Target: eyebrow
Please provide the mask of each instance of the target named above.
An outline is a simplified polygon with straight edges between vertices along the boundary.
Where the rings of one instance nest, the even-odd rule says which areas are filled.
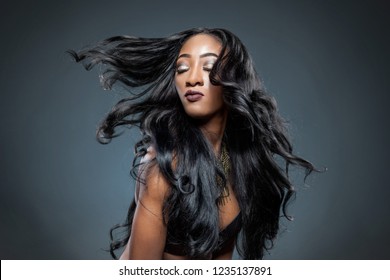
[[[209,56],[213,56],[218,58],[218,55],[214,53],[203,53],[205,54],[201,54],[199,57],[201,58]],[[178,58],[184,57],[189,58],[192,56],[189,54],[180,54]]]

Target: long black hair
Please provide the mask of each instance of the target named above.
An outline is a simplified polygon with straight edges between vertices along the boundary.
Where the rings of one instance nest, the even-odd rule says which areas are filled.
[[[118,135],[116,128],[120,126],[138,126],[142,133],[142,139],[135,145],[134,176],[138,179],[135,169],[138,165],[138,160],[146,154],[148,147],[153,146],[156,152],[154,162],[172,187],[164,204],[163,211],[169,228],[179,228],[183,233],[180,237],[190,258],[205,258],[217,247],[219,234],[217,198],[221,195],[216,181],[217,175],[226,180],[210,144],[197,125],[185,112],[177,94],[174,82],[176,61],[182,45],[190,37],[197,34],[208,34],[218,39],[223,47],[219,57],[210,73],[211,84],[223,86],[224,100],[228,108],[228,118],[224,135],[224,139],[231,161],[231,172],[229,176],[241,210],[242,220],[242,229],[237,244],[239,254],[245,259],[262,259],[265,251],[271,248],[279,229],[279,220],[281,216],[287,217],[286,206],[294,193],[294,189],[288,177],[288,168],[290,164],[302,166],[308,174],[315,169],[311,163],[293,154],[283,119],[279,116],[275,100],[266,93],[263,85],[255,70],[251,59],[244,45],[235,35],[224,29],[195,28],[178,33],[165,38],[142,38],[127,36],[118,36],[109,38],[92,47],[77,52],[69,51],[77,62],[82,61],[87,71],[99,63],[106,66],[101,76],[101,82],[105,88],[110,89],[115,83],[120,82],[129,89],[130,94],[115,105],[102,122],[97,132],[99,142],[106,143]],[[131,228],[135,207],[133,202],[129,209],[127,220],[123,225],[114,227],[111,231],[111,255],[116,258],[114,251],[124,246],[131,235]],[[118,240],[113,240],[113,231],[123,226],[127,229],[125,236]],[[281,166],[277,158],[283,159],[285,164]],[[175,169],[172,164],[173,160],[177,161]]]

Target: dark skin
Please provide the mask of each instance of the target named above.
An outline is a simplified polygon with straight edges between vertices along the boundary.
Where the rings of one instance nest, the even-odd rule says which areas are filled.
[[[227,117],[227,110],[223,100],[222,87],[210,84],[209,73],[221,50],[221,43],[211,35],[199,34],[188,39],[183,45],[178,57],[175,78],[175,83],[177,91],[186,113],[198,122],[202,131],[213,147],[215,153],[219,155],[223,134],[225,129]],[[170,186],[156,165],[147,164],[156,157],[154,148],[150,147],[141,162],[145,163],[139,171],[140,182],[137,184],[135,197],[137,205],[134,217],[130,239],[120,259],[161,259],[166,260],[189,259],[185,256],[178,256],[164,252],[167,230],[162,214],[163,204],[170,190]],[[219,207],[219,226],[221,230],[231,223],[240,211],[237,200],[231,185],[228,184],[229,195],[224,204]],[[209,258],[218,259],[231,259],[235,243],[231,243],[224,251]]]

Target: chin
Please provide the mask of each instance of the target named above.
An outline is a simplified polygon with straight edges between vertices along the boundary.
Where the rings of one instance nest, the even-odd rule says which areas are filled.
[[[191,113],[193,114],[187,113],[188,116],[196,122],[200,124],[204,124],[213,119],[214,116],[215,118],[215,114],[209,113],[211,114],[208,114],[204,112],[200,113]]]
[[[208,115],[203,113],[202,111],[202,113],[186,112],[187,115],[191,118],[195,120],[204,120],[208,119]]]

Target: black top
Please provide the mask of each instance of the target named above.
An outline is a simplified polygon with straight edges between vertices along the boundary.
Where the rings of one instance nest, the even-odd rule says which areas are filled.
[[[231,223],[227,226],[219,233],[219,237],[218,248],[212,253],[215,255],[223,253],[229,249],[230,245],[234,242],[237,235],[241,228],[242,223],[241,218],[241,211]],[[167,238],[165,247],[164,252],[180,256],[186,256],[187,254],[185,250],[185,246],[181,244],[176,244],[171,241]]]

